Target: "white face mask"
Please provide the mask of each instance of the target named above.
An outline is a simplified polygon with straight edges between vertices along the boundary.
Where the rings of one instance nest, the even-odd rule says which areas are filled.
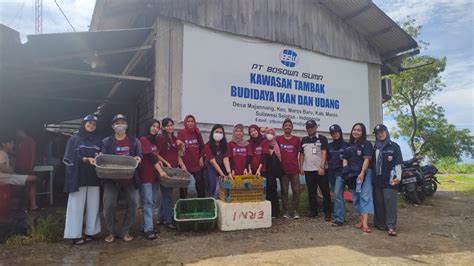
[[[220,141],[222,140],[224,135],[221,133],[213,133],[213,138],[214,140],[219,142]]]
[[[114,125],[113,128],[115,132],[115,133],[120,134],[124,134],[126,132],[127,126],[128,125],[122,124],[116,124],[118,125]]]
[[[268,141],[272,141],[273,140],[275,136],[271,134],[266,134],[266,138]]]

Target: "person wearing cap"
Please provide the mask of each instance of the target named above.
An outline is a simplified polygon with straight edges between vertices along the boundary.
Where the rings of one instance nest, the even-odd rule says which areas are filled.
[[[333,141],[328,144],[327,152],[328,172],[328,178],[333,189],[334,195],[333,223],[331,224],[334,226],[342,226],[345,222],[345,204],[343,196],[345,184],[341,174],[343,166],[342,160],[342,156],[345,149],[349,145],[343,139],[343,135],[342,130],[340,126],[336,124],[329,126],[329,131]]]
[[[101,230],[101,223],[99,214],[100,196],[100,182],[97,176],[95,166],[96,163],[95,158],[102,150],[102,142],[96,131],[98,117],[94,115],[87,115],[83,120],[78,133],[72,136],[67,143],[63,161],[66,166],[66,174],[64,191],[69,194],[66,215],[64,234],[64,239],[72,239],[73,244],[80,245],[93,239]],[[83,237],[83,224],[85,224],[85,237]]]
[[[375,207],[374,226],[381,230],[388,230],[388,236],[396,236],[397,214],[397,202],[398,186],[401,180],[402,168],[403,160],[401,151],[399,145],[390,139],[390,135],[386,126],[382,124],[377,124],[374,129],[374,133],[376,137],[375,146],[372,163],[372,170],[374,174],[373,183],[374,209]]]
[[[326,221],[331,221],[331,201],[329,183],[326,171],[326,162],[328,141],[326,137],[321,135],[317,131],[317,123],[313,120],[308,120],[306,123],[306,128],[308,135],[304,137],[301,141],[299,161],[300,164],[301,174],[305,176],[310,208],[310,217],[318,217],[318,212],[317,189],[319,188],[323,196],[323,205],[324,217]]]
[[[354,226],[359,229],[360,229],[365,233],[370,233],[372,232],[368,224],[368,215],[374,213],[372,185],[372,172],[369,166],[372,158],[373,146],[366,138],[367,134],[365,125],[362,123],[355,123],[351,130],[350,141],[348,147],[344,150],[343,157],[343,169],[342,174],[348,186],[352,193],[352,199],[356,214],[359,218],[359,222]]]
[[[116,181],[112,179],[105,180],[104,185],[103,207],[104,217],[109,235],[104,240],[109,243],[114,241],[115,237],[119,237],[128,242],[134,239],[129,233],[130,228],[135,222],[138,203],[138,189],[141,183],[137,170],[134,175],[132,180],[122,180]],[[142,155],[142,148],[138,139],[134,137],[130,136],[126,133],[128,126],[127,118],[121,114],[117,114],[112,121],[112,127],[115,133],[112,135],[102,140],[103,146],[103,153],[108,154],[124,156],[131,156],[140,163]],[[121,189],[125,194],[128,207],[125,214],[124,221],[121,227],[116,223],[116,215],[118,195]]]
[[[282,167],[284,174],[281,179],[281,195],[284,212],[283,218],[290,218],[299,219],[300,217],[299,212],[298,214],[299,208],[300,182],[299,178],[300,170],[298,158],[299,157],[300,139],[299,137],[292,135],[293,125],[292,120],[288,118],[284,120],[282,127],[284,134],[277,137],[277,142],[280,148]],[[288,194],[290,182],[293,196],[292,206],[294,212],[292,217],[290,212],[288,198]]]

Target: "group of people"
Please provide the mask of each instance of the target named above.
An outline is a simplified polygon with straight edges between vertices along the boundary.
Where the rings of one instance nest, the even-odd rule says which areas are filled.
[[[324,218],[335,226],[342,226],[346,221],[343,194],[346,185],[352,192],[353,202],[356,213],[360,217],[356,227],[367,233],[371,232],[368,222],[368,214],[375,214],[374,225],[380,229],[388,230],[389,235],[396,235],[396,204],[397,186],[400,181],[402,159],[399,146],[391,140],[386,125],[377,125],[374,130],[376,137],[375,148],[366,138],[367,133],[364,124],[358,123],[352,127],[349,143],[344,141],[341,127],[333,124],[329,129],[332,140],[329,144],[327,138],[317,132],[318,126],[314,119],[306,122],[307,135],[301,139],[293,134],[293,123],[289,118],[284,121],[282,127],[284,134],[278,137],[274,128],[261,128],[256,125],[249,125],[246,138],[243,124],[234,125],[231,140],[227,142],[224,127],[218,124],[213,126],[208,140],[205,144],[194,116],[189,115],[184,118],[184,128],[175,133],[175,122],[168,117],[160,121],[153,119],[145,123],[139,139],[127,134],[128,122],[124,115],[118,114],[112,120],[113,135],[102,140],[96,129],[98,117],[91,115],[84,117],[79,132],[71,137],[67,144],[63,162],[66,166],[65,192],[69,193],[64,238],[72,240],[74,244],[82,244],[94,239],[101,231],[99,211],[101,183],[95,172],[96,158],[99,154],[110,154],[135,157],[140,166],[131,180],[103,179],[103,214],[108,234],[104,240],[109,243],[118,238],[128,241],[134,240],[129,231],[135,220],[140,197],[143,216],[142,229],[146,239],[156,239],[156,226],[161,224],[171,229],[177,229],[173,224],[173,189],[160,185],[160,178],[167,176],[164,167],[185,169],[194,176],[197,197],[219,197],[219,178],[233,178],[238,175],[254,175],[266,177],[267,183],[267,198],[272,204],[272,217],[279,217],[280,211],[277,185],[280,181],[283,217],[299,219],[300,174],[305,176],[309,197],[311,218],[319,214],[317,191],[318,186],[323,195]],[[127,209],[122,223],[118,224],[116,215],[119,192],[124,194],[127,204]],[[161,196],[157,222],[153,218],[159,189]],[[180,198],[187,198],[187,189],[180,189]],[[331,189],[334,193],[334,208],[331,207]],[[292,191],[291,209],[288,197],[290,186]],[[86,230],[83,236],[83,223]]]

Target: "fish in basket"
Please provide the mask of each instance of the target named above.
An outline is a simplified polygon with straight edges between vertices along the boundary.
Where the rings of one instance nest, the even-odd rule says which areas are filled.
[[[96,157],[96,173],[99,178],[110,179],[131,179],[134,175],[136,169],[139,163],[133,157],[129,156],[116,155],[102,154]]]
[[[191,182],[192,176],[190,173],[180,168],[177,168],[163,167],[163,170],[166,174],[166,176],[161,176],[160,179],[160,185],[163,185],[164,187],[177,188],[186,188],[189,184]]]

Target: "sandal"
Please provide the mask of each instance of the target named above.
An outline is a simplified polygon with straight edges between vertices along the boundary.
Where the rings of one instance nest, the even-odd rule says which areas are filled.
[[[358,223],[354,225],[356,227],[354,228],[362,229],[363,228],[363,224],[362,223]]]
[[[362,228],[362,232],[366,233],[370,233],[373,231],[368,227],[366,228]]]
[[[107,243],[111,243],[114,242],[115,238],[115,235],[112,234],[108,235],[105,239],[105,240]]]
[[[89,242],[97,239],[96,238],[95,236],[85,235],[85,242]]]
[[[397,236],[397,234],[395,230],[393,229],[389,229],[388,231],[388,235],[393,237]]]
[[[82,245],[87,242],[82,238],[77,238],[79,239],[73,239],[72,242],[73,245]]]
[[[121,238],[123,241],[128,242],[132,241],[134,239],[131,235],[127,234],[121,237]]]

